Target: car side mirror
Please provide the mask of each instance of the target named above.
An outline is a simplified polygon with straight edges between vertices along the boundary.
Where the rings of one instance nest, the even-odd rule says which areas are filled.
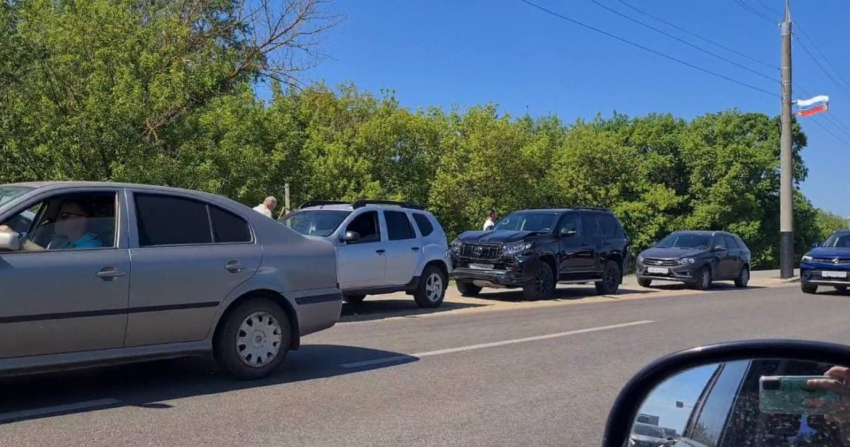
[[[577,231],[574,229],[565,228],[561,228],[559,235],[562,237],[572,237],[576,235]]]
[[[13,230],[7,228],[0,230],[0,251],[20,251],[21,247],[21,239],[19,234]]]
[[[340,240],[347,243],[355,243],[359,242],[360,238],[360,237],[359,233],[352,231],[347,231],[341,236]]]
[[[623,447],[633,438],[660,438],[655,434],[660,429],[675,430],[677,441],[684,445],[700,445],[708,433],[728,433],[743,445],[766,447],[774,445],[773,438],[781,439],[787,424],[776,424],[777,433],[764,433],[741,425],[738,421],[774,420],[781,421],[808,416],[812,420],[821,421],[848,417],[842,403],[850,388],[842,379],[847,372],[850,346],[799,340],[759,340],[725,343],[695,348],[670,355],[654,362],[637,373],[621,391],[610,411],[602,443],[602,447]],[[822,445],[844,445],[841,431],[823,430]],[[711,405],[718,402],[728,402],[732,405]]]
[[[713,250],[713,251],[718,252],[722,252],[727,250],[727,248],[725,247],[715,247]]]

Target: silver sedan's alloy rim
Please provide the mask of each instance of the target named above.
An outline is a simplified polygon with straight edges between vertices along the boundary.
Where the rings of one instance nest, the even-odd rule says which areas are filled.
[[[280,324],[274,316],[264,310],[248,315],[241,324],[236,336],[236,348],[240,359],[245,365],[256,368],[264,367],[273,361],[279,353],[282,337],[282,329]]]
[[[443,288],[443,283],[441,277],[436,273],[429,276],[426,281],[426,296],[431,302],[435,302],[439,301],[442,296]]]

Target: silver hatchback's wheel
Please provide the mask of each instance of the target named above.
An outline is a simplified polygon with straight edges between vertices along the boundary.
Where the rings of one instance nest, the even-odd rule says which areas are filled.
[[[240,360],[246,365],[256,368],[262,367],[274,360],[280,351],[282,336],[282,329],[280,324],[274,316],[267,312],[260,311],[250,314],[242,321],[235,341]]]
[[[426,280],[426,295],[429,301],[433,302],[437,302],[441,300],[443,296],[444,285],[442,279],[438,273],[432,273]]]
[[[448,279],[442,269],[438,268],[433,265],[428,265],[423,270],[421,278],[417,287],[413,294],[416,303],[419,307],[426,308],[435,308],[441,305],[445,296],[446,286]]]

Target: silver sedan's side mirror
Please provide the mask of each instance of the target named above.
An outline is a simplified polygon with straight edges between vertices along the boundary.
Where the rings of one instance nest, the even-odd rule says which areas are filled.
[[[20,251],[21,240],[20,235],[16,232],[10,229],[6,228],[7,229],[0,229],[0,251]]]

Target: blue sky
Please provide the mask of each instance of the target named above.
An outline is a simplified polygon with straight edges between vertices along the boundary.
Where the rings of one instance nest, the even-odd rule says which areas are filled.
[[[330,7],[347,15],[345,23],[328,33],[322,50],[331,57],[306,75],[306,81],[324,80],[331,85],[351,81],[364,90],[393,89],[401,103],[410,108],[465,106],[494,102],[506,113],[539,115],[556,114],[566,121],[619,112],[634,116],[657,112],[688,118],[731,108],[777,115],[780,110],[779,99],[711,76],[563,21],[515,0],[335,0]],[[827,94],[832,97],[830,117],[849,130],[839,130],[823,117],[807,118],[802,124],[810,139],[804,156],[810,174],[802,189],[816,206],[850,217],[850,202],[844,199],[849,187],[850,146],[844,145],[815,124],[816,120],[850,144],[850,84],[844,95],[796,44],[794,82],[812,95]],[[778,27],[748,12],[735,0],[623,0],[647,12],[752,57],[779,66],[780,40]],[[537,4],[593,26],[765,90],[779,92],[778,71],[731,54],[635,13],[617,0],[597,1],[777,79],[775,83],[712,57],[606,11],[589,0],[531,0]],[[836,68],[841,77],[850,81],[850,59],[843,57],[849,40],[845,30],[850,13],[850,2],[843,0],[794,1],[792,15]],[[739,0],[752,8],[779,20],[784,0]],[[799,91],[793,96],[804,99]]]
[[[707,365],[688,370],[664,381],[654,390],[650,394],[641,406],[640,413],[659,416],[659,426],[676,430],[679,435],[683,435],[685,425],[697,400],[717,367],[717,365]],[[676,401],[684,403],[683,408],[676,408]]]

